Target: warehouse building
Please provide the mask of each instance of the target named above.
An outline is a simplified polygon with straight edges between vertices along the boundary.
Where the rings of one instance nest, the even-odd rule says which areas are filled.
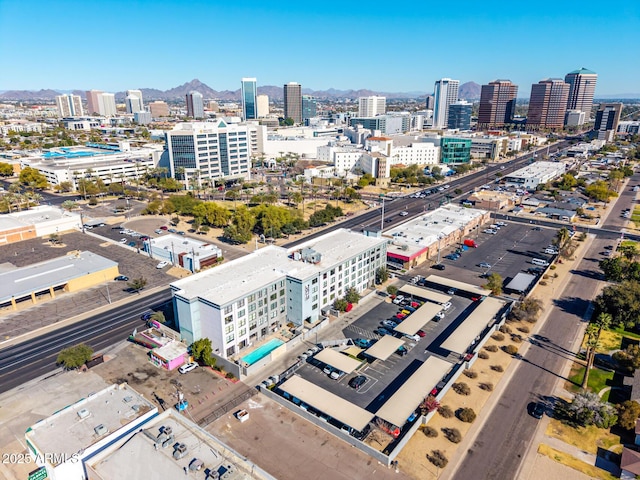
[[[514,186],[528,190],[535,190],[539,185],[543,185],[549,181],[564,174],[566,170],[566,165],[562,162],[542,162],[536,162],[518,170],[504,177],[504,181],[507,186]]]

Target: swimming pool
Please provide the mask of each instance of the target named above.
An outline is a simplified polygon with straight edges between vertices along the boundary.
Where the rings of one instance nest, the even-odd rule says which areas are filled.
[[[277,339],[273,339],[268,342],[255,350],[246,355],[240,358],[242,361],[250,365],[254,364],[268,355],[272,351],[284,344],[283,340]]]

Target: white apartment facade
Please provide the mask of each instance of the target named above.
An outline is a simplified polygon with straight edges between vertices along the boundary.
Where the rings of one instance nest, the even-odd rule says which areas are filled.
[[[84,114],[81,97],[77,95],[69,94],[65,94],[63,95],[59,95],[55,97],[59,115],[61,118],[77,116],[82,116]]]
[[[322,317],[322,310],[332,305],[335,300],[343,297],[347,289],[352,287],[361,292],[373,285],[377,269],[385,265],[387,239],[370,237],[343,229],[339,229],[290,249],[274,246],[268,246],[218,267],[175,282],[171,285],[176,313],[181,334],[189,343],[201,338],[210,338],[215,354],[226,358],[233,357],[254,343],[271,334],[288,322],[299,326],[314,323]]]
[[[358,102],[358,117],[372,117],[386,113],[386,97],[380,96],[369,96],[367,97],[359,97]]]

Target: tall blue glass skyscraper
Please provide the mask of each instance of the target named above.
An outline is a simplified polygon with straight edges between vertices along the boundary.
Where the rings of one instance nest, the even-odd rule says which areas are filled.
[[[243,120],[258,119],[257,104],[257,78],[242,78],[241,83],[241,94],[242,98]]]

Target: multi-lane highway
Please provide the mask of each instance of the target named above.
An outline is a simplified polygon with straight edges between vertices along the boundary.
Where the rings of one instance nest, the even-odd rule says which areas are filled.
[[[82,343],[90,345],[97,353],[119,341],[125,340],[133,330],[144,326],[140,318],[141,314],[151,309],[157,309],[172,298],[168,288],[139,298],[108,311],[98,314],[48,333],[5,348],[0,343],[0,393],[16,387],[28,381],[57,369],[56,359],[59,352],[64,348]]]

